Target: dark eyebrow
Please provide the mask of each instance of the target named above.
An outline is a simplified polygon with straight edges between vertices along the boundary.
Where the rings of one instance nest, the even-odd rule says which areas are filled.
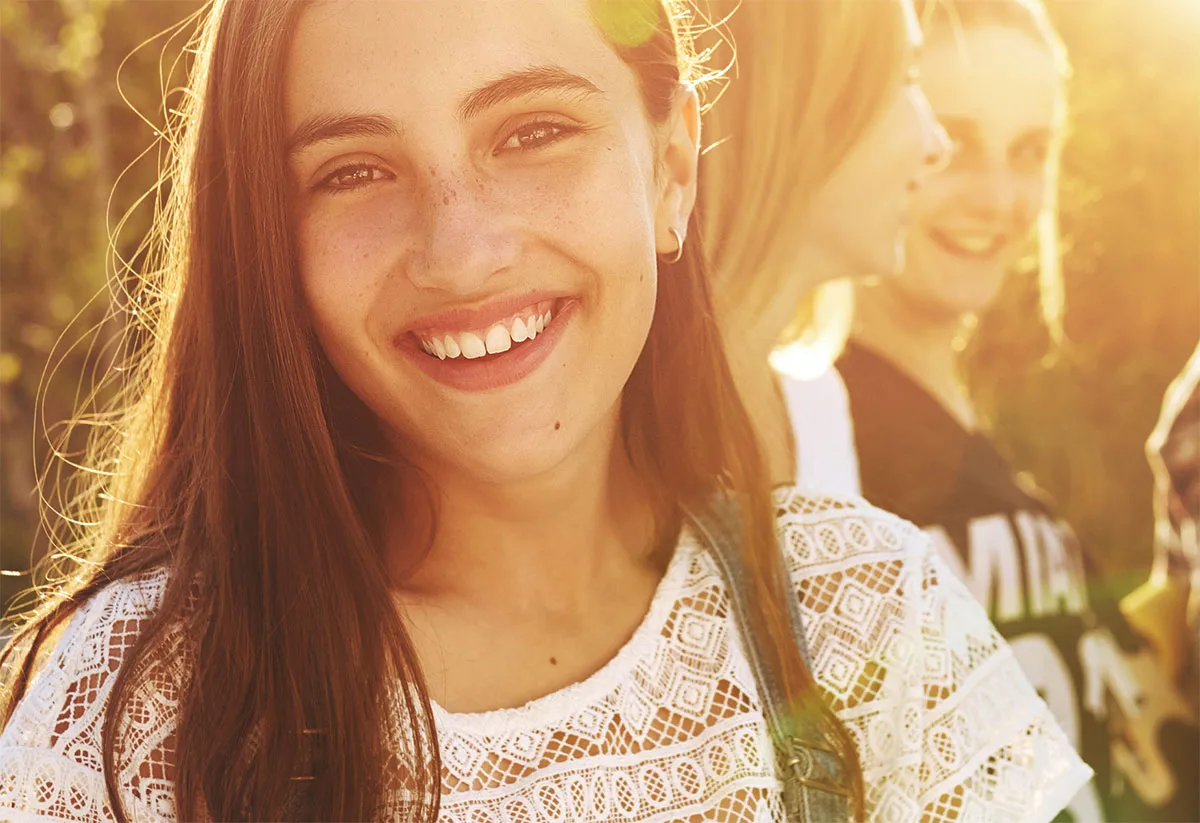
[[[467,119],[490,107],[527,95],[547,91],[572,91],[588,95],[603,95],[602,91],[589,80],[556,66],[543,66],[507,74],[468,95],[458,107],[459,119]],[[288,140],[288,154],[294,154],[319,142],[360,136],[397,137],[400,133],[399,125],[392,118],[373,114],[351,115],[337,115],[321,114],[309,118],[299,125]]]
[[[391,118],[380,115],[331,115],[323,114],[308,118],[297,128],[288,141],[288,154],[294,154],[318,142],[360,136],[397,137],[400,131],[398,124]]]
[[[604,94],[597,86],[585,78],[557,66],[550,65],[532,68],[507,74],[471,93],[463,100],[458,109],[458,118],[466,120],[489,108],[523,96],[548,91],[575,91],[587,96]]]

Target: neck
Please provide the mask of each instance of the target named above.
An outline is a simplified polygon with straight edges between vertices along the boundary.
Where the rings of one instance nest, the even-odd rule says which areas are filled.
[[[856,319],[852,339],[893,363],[933,396],[968,430],[977,426],[976,410],[960,379],[958,371],[958,342],[964,332],[964,317],[957,315],[936,313],[916,303],[892,283],[885,282],[861,287],[856,290]]]
[[[629,569],[658,563],[654,550],[656,522],[652,508],[621,444],[616,413],[612,421],[561,464],[541,474],[514,481],[484,482],[450,470],[428,471],[436,491],[436,528],[431,550],[404,578],[403,590],[422,599],[441,600],[463,598],[478,606],[517,607],[564,613],[584,611],[596,594],[597,582]],[[403,539],[390,539],[388,545],[403,546]]]
[[[796,317],[801,304],[817,286],[848,274],[834,257],[823,254],[816,244],[805,244],[794,259],[790,276],[774,278],[778,286],[761,306],[750,306],[739,312],[724,312],[723,336],[736,387],[749,415],[767,461],[772,484],[795,483],[795,450],[787,408],[779,389],[778,379],[768,359]]]

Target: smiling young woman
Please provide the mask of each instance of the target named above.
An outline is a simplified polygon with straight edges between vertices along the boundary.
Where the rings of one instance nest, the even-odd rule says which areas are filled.
[[[0,815],[21,820],[369,819],[530,820],[816,819],[786,801],[775,747],[792,724],[815,727],[831,778],[804,790],[834,797],[846,816],[952,821],[980,809],[993,820],[1047,819],[1087,775],[980,610],[908,525],[855,501],[813,500],[770,483],[722,352],[693,226],[700,116],[677,6],[655,0],[229,2],[214,3],[200,42],[164,226],[156,336],[134,375],[119,437],[103,452],[105,517],[74,550],[77,561],[4,653],[4,730],[0,740]],[[738,503],[741,539],[732,542],[749,594],[724,573],[704,525],[720,498]],[[784,722],[767,725],[773,696],[787,707]],[[792,634],[793,611],[805,621],[803,649]],[[759,689],[763,669],[779,689]]]

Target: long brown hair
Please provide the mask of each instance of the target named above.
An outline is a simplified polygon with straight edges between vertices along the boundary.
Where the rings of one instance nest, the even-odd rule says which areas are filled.
[[[288,226],[282,104],[285,53],[302,2],[217,0],[204,25],[171,172],[174,189],[158,217],[159,252],[139,296],[139,319],[154,318],[127,384],[115,436],[99,443],[92,464],[104,467],[102,518],[70,549],[76,563],[62,572],[1,657],[5,719],[26,690],[37,647],[86,599],[112,582],[164,567],[171,571],[160,606],[124,658],[106,711],[103,756],[110,801],[120,820],[125,820],[113,774],[118,731],[144,664],[157,658],[166,639],[184,637],[183,679],[172,769],[178,819],[366,819],[379,813],[398,780],[407,800],[405,819],[433,819],[438,807],[440,766],[430,703],[412,644],[393,601],[378,538],[381,518],[374,495],[382,471],[397,474],[409,499],[421,500],[423,485],[417,473],[379,457],[377,424],[329,366],[307,324]],[[752,430],[733,386],[711,309],[700,243],[690,242],[678,264],[660,266],[659,298],[649,339],[624,393],[621,427],[631,459],[648,479],[664,535],[679,528],[684,507],[702,508],[720,488],[734,493],[744,506],[746,562],[757,591],[755,625],[779,654],[772,663],[792,700],[823,718],[861,799],[861,776],[848,733],[823,703],[791,637],[784,597],[795,596],[779,559],[768,479]],[[683,11],[671,0],[591,0],[598,24],[639,78],[649,118],[663,122],[681,82],[693,76]],[[413,531],[435,516],[424,507],[411,507]],[[302,807],[296,804],[296,777],[305,777]],[[399,742],[389,733],[399,715]]]

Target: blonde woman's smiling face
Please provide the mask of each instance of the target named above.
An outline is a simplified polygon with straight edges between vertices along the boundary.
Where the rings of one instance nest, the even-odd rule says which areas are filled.
[[[1042,207],[1048,179],[1048,162],[1063,101],[1063,82],[1050,49],[1019,29],[998,24],[967,28],[956,36],[942,32],[927,42],[921,62],[923,82],[933,109],[955,144],[948,167],[929,178],[914,197],[907,269],[895,285],[939,317],[951,318],[985,309],[993,301],[1014,261],[1025,250]]]
[[[657,293],[656,252],[673,248],[669,227],[684,228],[690,201],[685,161],[674,175],[661,161],[681,131],[648,121],[637,78],[600,34],[585,0],[446,0],[436,3],[340,1],[315,5],[303,13],[290,50],[286,92],[295,240],[303,289],[318,340],[341,378],[428,468],[457,470],[491,482],[515,479],[549,470],[593,438],[613,436],[622,390],[647,338]]]

